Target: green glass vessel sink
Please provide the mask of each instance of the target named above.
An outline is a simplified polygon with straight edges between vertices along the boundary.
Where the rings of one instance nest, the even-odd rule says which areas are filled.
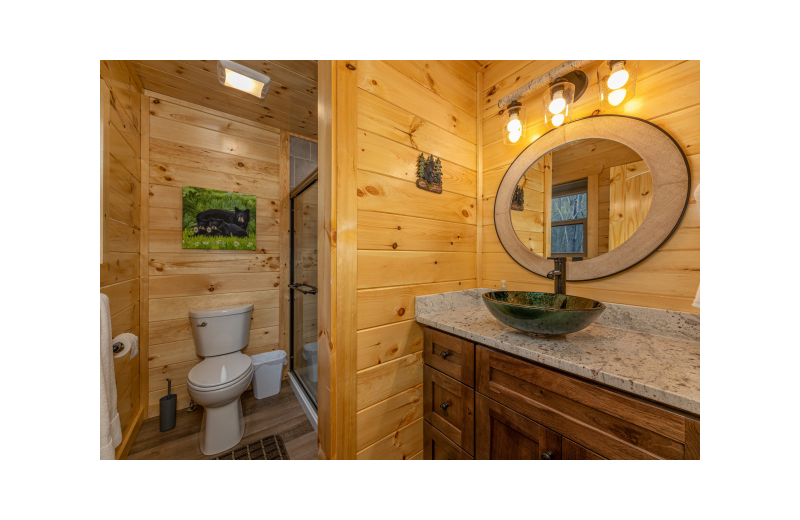
[[[576,332],[589,326],[607,309],[603,303],[582,297],[533,292],[496,291],[483,294],[483,302],[494,317],[506,325],[521,331],[545,335],[560,335]]]

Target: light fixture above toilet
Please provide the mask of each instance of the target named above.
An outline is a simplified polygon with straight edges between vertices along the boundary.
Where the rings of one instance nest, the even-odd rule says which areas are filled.
[[[218,60],[217,65],[218,78],[222,85],[234,88],[250,94],[264,100],[269,90],[271,81],[269,77],[237,63],[229,60]]]

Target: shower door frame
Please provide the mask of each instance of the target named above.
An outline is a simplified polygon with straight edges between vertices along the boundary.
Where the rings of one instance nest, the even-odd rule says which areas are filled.
[[[295,273],[295,237],[294,200],[304,192],[318,182],[318,169],[316,169],[291,191],[289,195],[290,209],[289,215],[290,223],[290,244],[289,279],[288,284],[294,283]],[[295,348],[294,341],[294,320],[295,316],[294,307],[296,290],[290,287],[291,298],[289,304],[290,311],[289,330],[289,360],[290,366],[289,375],[296,383],[303,393],[309,404],[313,406],[315,415],[318,407],[317,399],[313,397],[306,384],[300,376],[295,372],[294,357]]]

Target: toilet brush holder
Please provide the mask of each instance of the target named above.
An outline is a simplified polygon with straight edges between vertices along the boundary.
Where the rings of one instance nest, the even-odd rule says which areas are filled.
[[[167,395],[161,398],[159,403],[160,407],[160,431],[162,432],[167,431],[175,427],[176,423],[177,407],[177,394],[171,394],[171,380],[168,380],[168,391]]]

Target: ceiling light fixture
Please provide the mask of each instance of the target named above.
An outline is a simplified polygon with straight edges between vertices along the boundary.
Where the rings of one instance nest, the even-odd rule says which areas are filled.
[[[508,145],[512,145],[524,139],[525,135],[527,116],[527,111],[519,101],[514,101],[508,107],[501,116],[501,121],[504,143]]]
[[[618,106],[634,97],[638,70],[639,61],[629,60],[603,60],[597,70],[601,106],[605,108],[612,108]]]
[[[264,99],[269,90],[271,80],[269,77],[232,61],[226,60],[218,60],[217,67],[218,77],[221,84],[248,93],[261,99]]]

